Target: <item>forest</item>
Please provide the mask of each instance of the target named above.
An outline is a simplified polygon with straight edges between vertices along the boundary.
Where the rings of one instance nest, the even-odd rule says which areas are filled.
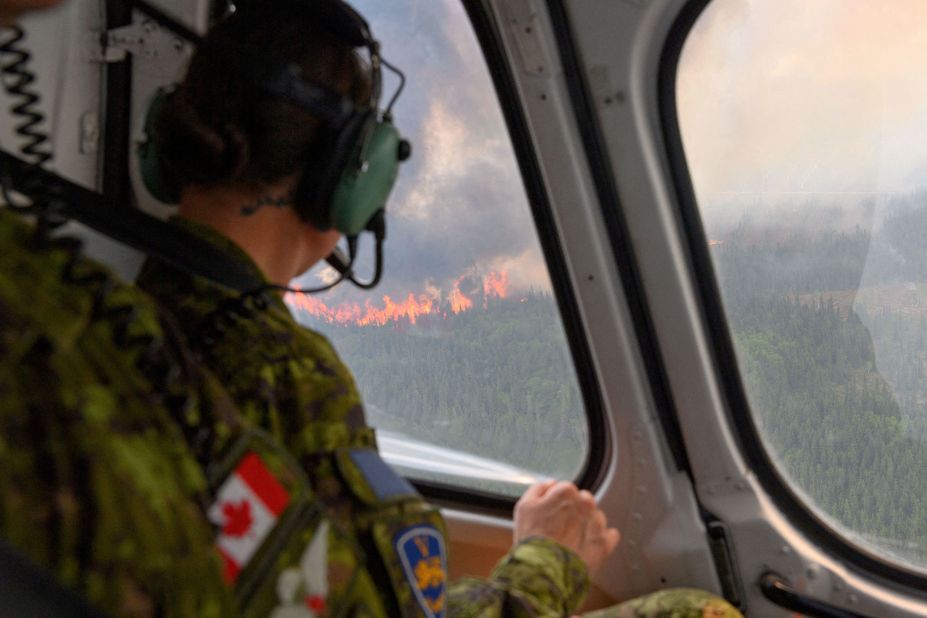
[[[888,216],[868,229],[840,230],[837,222],[828,229],[777,231],[774,226],[740,225],[711,249],[750,408],[763,438],[785,477],[816,506],[819,514],[850,537],[927,569],[927,247],[920,232],[927,232],[927,208],[913,199],[892,205]]]
[[[859,543],[871,545],[927,569],[927,241],[927,198],[914,195],[884,210],[890,214],[864,228],[840,224],[860,217],[840,217],[840,209],[829,208],[833,220],[785,228],[773,217],[746,217],[738,224],[712,235],[711,253],[751,410],[733,410],[734,414],[752,414],[767,447],[783,474],[826,520]],[[364,327],[323,323],[303,314],[301,321],[328,334],[357,377],[372,425],[551,476],[572,477],[586,458],[586,428],[583,406],[553,297],[535,291],[520,298],[495,299],[462,314],[426,316],[417,322]]]
[[[416,322],[390,322],[382,326],[335,325],[303,318],[306,323],[328,335],[354,374],[363,395],[370,424],[380,429],[395,431],[417,439],[504,462],[536,474],[574,479],[585,461],[587,439],[584,407],[554,298],[549,294],[530,292],[516,298],[493,298],[465,313],[419,317]],[[478,488],[493,488],[477,482]]]

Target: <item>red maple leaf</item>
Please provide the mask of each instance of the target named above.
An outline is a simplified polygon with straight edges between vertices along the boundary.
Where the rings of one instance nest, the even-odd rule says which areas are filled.
[[[251,505],[248,500],[244,499],[238,503],[226,502],[222,505],[222,512],[225,517],[225,521],[222,531],[224,535],[235,537],[240,537],[247,533],[250,529],[254,521],[251,512]]]
[[[326,602],[325,598],[319,595],[307,595],[304,600],[307,607],[309,609],[314,613],[318,615],[324,612],[326,607]]]

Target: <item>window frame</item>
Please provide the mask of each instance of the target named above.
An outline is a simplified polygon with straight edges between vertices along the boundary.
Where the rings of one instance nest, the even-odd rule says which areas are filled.
[[[659,59],[657,91],[659,126],[664,143],[680,232],[688,245],[685,249],[690,277],[697,296],[702,326],[709,337],[711,361],[724,401],[725,413],[736,437],[740,452],[764,489],[789,522],[825,551],[844,561],[848,567],[865,576],[874,576],[886,586],[927,600],[927,574],[886,559],[868,548],[856,544],[816,514],[778,469],[762,440],[751,409],[737,359],[719,284],[716,276],[683,145],[677,112],[676,91],[678,67],[684,45],[693,27],[712,0],[689,0],[679,10],[670,29]]]
[[[602,394],[575,294],[571,284],[564,255],[540,165],[509,62],[492,12],[483,0],[459,0],[465,11],[492,80],[494,95],[500,107],[519,170],[520,180],[525,190],[531,216],[548,272],[583,403],[587,428],[587,444],[585,459],[576,478],[570,479],[579,487],[596,493],[606,476],[612,449],[606,424]],[[510,514],[517,499],[492,492],[471,489],[445,482],[409,478],[410,482],[426,497],[444,506],[489,514]]]
[[[661,358],[655,327],[648,304],[641,273],[632,250],[631,234],[612,171],[613,167],[604,138],[590,85],[584,77],[580,54],[570,27],[570,20],[564,0],[546,0],[556,38],[558,57],[563,66],[565,79],[573,104],[573,113],[584,147],[614,258],[620,277],[638,346],[637,350],[643,363],[649,389],[665,442],[677,470],[692,474],[666,370]]]

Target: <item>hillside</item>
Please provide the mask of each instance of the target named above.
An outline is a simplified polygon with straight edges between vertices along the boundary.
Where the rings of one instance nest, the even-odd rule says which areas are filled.
[[[927,226],[927,208],[914,204],[901,209],[872,233],[858,228],[835,231],[734,227],[727,234],[714,236],[711,248],[751,409],[763,437],[785,476],[829,519],[855,537],[927,569],[927,267],[927,253],[913,236]],[[328,334],[358,379],[373,425],[552,476],[572,477],[585,461],[585,426],[582,403],[552,296],[532,293],[518,299],[492,296],[488,295],[462,308],[450,304],[422,306],[426,299],[410,297],[403,302],[345,310],[309,304],[301,312],[301,321]]]
[[[585,460],[586,429],[583,406],[553,297],[543,294],[530,294],[516,299],[492,299],[463,313],[443,312],[417,318],[415,325],[407,319],[363,326],[332,323],[302,312],[301,321],[328,335],[354,373],[366,401],[370,424],[549,475],[572,478]]]

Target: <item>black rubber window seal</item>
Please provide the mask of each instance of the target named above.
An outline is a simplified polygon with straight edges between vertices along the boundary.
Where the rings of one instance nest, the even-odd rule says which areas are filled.
[[[720,377],[727,413],[738,438],[741,452],[758,479],[789,521],[820,547],[866,577],[875,578],[891,589],[927,600],[927,576],[886,560],[870,551],[851,543],[814,513],[776,468],[761,439],[752,415],[727,325],[727,319],[686,161],[677,114],[676,95],[676,76],[682,49],[690,31],[711,0],[692,0],[682,8],[670,31],[660,61],[658,85],[659,110],[682,231],[688,245],[686,249],[691,260],[691,273],[700,301],[702,323],[708,332],[712,343],[712,356],[716,373]]]

